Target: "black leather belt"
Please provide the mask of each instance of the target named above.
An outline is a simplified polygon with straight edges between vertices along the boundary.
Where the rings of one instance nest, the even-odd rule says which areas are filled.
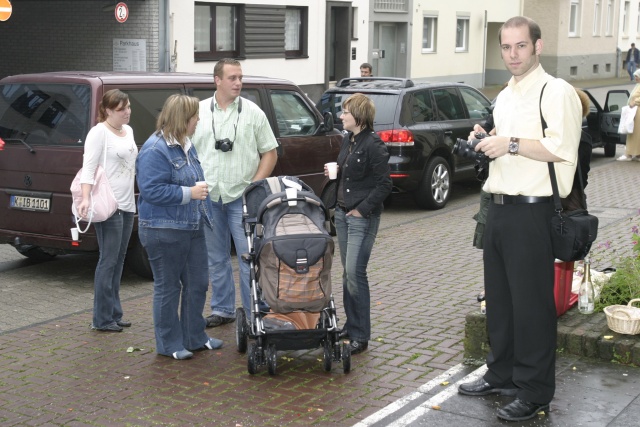
[[[340,204],[336,204],[336,207],[346,212],[347,212],[347,210],[345,206]]]
[[[550,196],[540,197],[534,196],[530,196],[516,195],[518,196],[499,194],[492,194],[491,198],[494,203],[499,204],[522,204],[543,203],[550,202],[553,198]]]

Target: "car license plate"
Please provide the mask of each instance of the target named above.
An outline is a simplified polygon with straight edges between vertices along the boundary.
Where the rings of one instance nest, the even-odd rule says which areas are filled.
[[[50,212],[50,199],[44,198],[22,196],[14,195],[10,195],[10,207],[16,209],[35,211]]]

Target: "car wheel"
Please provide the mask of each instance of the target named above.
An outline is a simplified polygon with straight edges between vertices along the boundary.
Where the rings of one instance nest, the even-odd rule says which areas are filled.
[[[604,145],[604,153],[605,157],[615,157],[616,151],[616,143],[614,142],[606,142]]]
[[[136,274],[146,279],[153,280],[153,274],[150,265],[147,253],[140,241],[137,234],[132,235],[133,243],[131,247],[127,250],[126,261],[127,266]]]
[[[45,251],[43,248],[35,246],[27,245],[26,246],[16,247],[17,251],[24,256],[34,261],[42,262],[44,261],[48,261],[54,258],[57,254]]]
[[[337,182],[333,181],[327,184],[322,194],[321,199],[325,207],[334,206],[335,204],[336,192],[336,188]],[[329,223],[330,229],[328,230],[331,236],[336,236],[335,219],[334,214],[336,209],[328,209],[329,213]]]
[[[418,206],[423,209],[440,209],[444,207],[448,201],[450,196],[451,174],[449,164],[444,158],[435,156],[429,160],[426,167],[421,181],[417,190],[414,194],[414,198]]]

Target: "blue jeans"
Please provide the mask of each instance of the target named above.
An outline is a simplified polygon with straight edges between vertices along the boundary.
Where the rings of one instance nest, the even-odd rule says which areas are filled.
[[[209,275],[212,290],[211,305],[212,313],[223,317],[235,317],[235,286],[231,258],[231,238],[233,238],[239,266],[241,300],[245,311],[249,314],[251,305],[250,288],[250,265],[241,259],[241,255],[248,252],[248,245],[242,222],[242,197],[229,203],[223,204],[221,200],[213,202],[212,223],[212,228],[205,227],[205,232],[207,243]]]
[[[156,353],[171,356],[174,352],[186,349],[193,350],[203,347],[209,338],[205,332],[206,322],[202,314],[204,308],[208,286],[208,270],[206,260],[206,245],[203,222],[198,230],[183,230],[141,227],[139,231],[140,239],[147,252],[154,277],[153,315],[156,343]]]
[[[350,339],[358,341],[369,341],[371,333],[370,306],[370,294],[367,273],[367,267],[380,223],[380,215],[371,214],[369,218],[363,218],[352,216],[346,216],[346,212],[337,206],[335,210],[335,222],[343,271],[343,302],[347,319],[344,326],[348,331]]]
[[[627,68],[628,73],[630,76],[630,80],[633,81],[634,79],[633,73],[634,74],[636,70],[636,68],[637,66],[635,62],[630,61],[629,63],[628,61]]]
[[[94,277],[94,295],[93,318],[92,326],[96,328],[103,328],[122,320],[123,312],[119,296],[119,291],[126,252],[133,227],[134,213],[118,210],[111,217],[104,222],[94,223],[100,254]]]

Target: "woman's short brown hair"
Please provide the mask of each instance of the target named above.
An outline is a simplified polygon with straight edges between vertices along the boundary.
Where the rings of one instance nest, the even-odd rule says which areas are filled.
[[[101,102],[99,106],[98,117],[98,122],[104,122],[107,117],[106,109],[117,110],[122,109],[126,107],[129,103],[129,98],[127,94],[123,92],[118,89],[113,89],[106,92],[103,96]]]
[[[354,117],[356,125],[362,128],[368,128],[373,129],[373,123],[375,116],[375,106],[372,100],[363,94],[361,93],[356,93],[345,100],[342,105],[343,110],[348,110],[350,114]]]
[[[181,94],[175,94],[170,96],[166,100],[162,110],[158,117],[156,125],[156,133],[163,135],[166,140],[175,139],[182,146],[184,146],[189,120],[199,113],[199,98]]]

